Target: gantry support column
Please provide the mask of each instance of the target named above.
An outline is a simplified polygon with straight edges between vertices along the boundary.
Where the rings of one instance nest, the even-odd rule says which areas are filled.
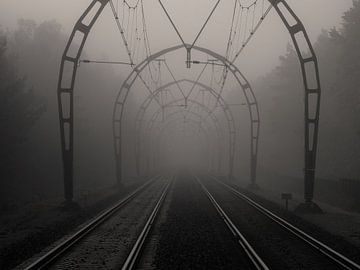
[[[77,72],[78,64],[81,54],[89,33],[94,24],[108,2],[108,0],[96,0],[92,2],[79,19],[74,27],[63,54],[60,67],[58,86],[57,92],[61,140],[63,166],[64,180],[64,196],[67,203],[71,203],[73,199],[73,180],[74,137],[74,100],[73,102],[75,82]]]
[[[294,12],[289,6],[285,0],[269,0],[274,7],[289,32],[296,50],[300,62],[303,79],[305,98],[304,96],[305,106],[304,110],[305,138],[305,146],[304,150],[305,154],[304,161],[304,195],[305,203],[299,206],[297,211],[306,212],[321,212],[321,209],[313,202],[315,177],[316,159],[318,139],[319,119],[320,107],[321,89],[318,62],[316,55],[304,26],[300,20]]]
[[[183,79],[168,83],[163,85],[157,89],[150,95],[144,101],[141,105],[136,117],[135,123],[136,129],[135,128],[136,138],[135,148],[136,166],[138,176],[141,170],[140,162],[141,158],[140,147],[141,149],[141,130],[142,124],[144,120],[145,114],[152,101],[154,100],[158,93],[160,93],[175,84],[179,84],[185,82],[200,86],[209,92],[214,99],[219,103],[222,109],[227,120],[229,133],[229,175],[232,175],[235,151],[235,143],[236,135],[235,124],[232,113],[229,107],[226,103],[224,99],[214,90],[210,87],[204,84],[193,80]],[[208,116],[214,119],[213,113],[209,109]],[[221,159],[220,155],[218,157],[219,169],[221,166]],[[221,150],[219,148],[219,154],[220,154]],[[164,107],[160,109],[163,111]],[[151,121],[155,121],[152,118]]]
[[[254,157],[257,157],[258,145],[258,139],[260,118],[259,113],[258,104],[256,98],[249,82],[248,81],[236,66],[224,57],[208,49],[194,46],[193,49],[211,56],[219,60],[223,65],[228,67],[228,69],[233,75],[239,85],[240,85],[245,97],[249,110],[251,122],[251,154],[254,154]],[[118,136],[119,128],[122,118],[124,105],[129,92],[134,83],[139,75],[151,62],[168,53],[184,48],[184,45],[179,45],[165,49],[150,56],[135,67],[123,84],[116,99],[113,116],[113,124],[115,147],[116,148],[121,144]],[[233,173],[233,165],[229,164],[229,177],[232,177]],[[225,112],[229,115],[231,110],[228,108]],[[232,131],[233,137],[235,140],[235,130]],[[230,158],[230,164],[232,159],[234,161],[234,154]],[[251,178],[255,180],[256,173]],[[121,167],[121,162],[117,163]],[[256,168],[256,163],[252,165]],[[116,149],[115,151],[117,152],[120,150]],[[255,159],[251,158],[251,162]]]

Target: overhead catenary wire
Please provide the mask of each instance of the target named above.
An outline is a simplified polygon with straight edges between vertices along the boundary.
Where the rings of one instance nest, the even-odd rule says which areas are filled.
[[[137,0],[135,4],[131,5],[129,1],[123,0],[122,10],[123,14],[122,18],[119,18],[120,8],[119,0],[114,4],[114,0],[110,0],[109,2],[117,25],[127,52],[129,59],[129,64],[124,61],[112,62],[112,64],[118,64],[129,65],[134,68],[135,62],[139,62],[142,58],[141,53],[145,54],[147,59],[151,54],[151,49],[147,30],[143,0]],[[229,36],[225,56],[227,60],[231,63],[235,61],[261,24],[271,8],[271,4],[265,12],[265,0],[255,0],[250,4],[246,6],[242,4],[241,0],[235,0]],[[148,77],[139,73],[141,72],[136,71],[138,76],[148,91],[151,93],[153,92],[151,85],[157,87],[160,82],[160,71],[152,63],[147,65]],[[206,20],[191,45],[186,45],[181,35],[165,7],[162,0],[158,0],[169,20],[179,36],[184,45],[188,49],[193,47],[199,38],[218,6],[221,0],[217,0]],[[222,73],[218,84],[220,87],[219,96],[221,96],[225,87],[228,74],[228,65],[224,65]],[[215,70],[214,66],[219,64],[213,63],[212,69],[211,84],[215,81],[214,78]],[[189,96],[194,89],[191,89],[189,95],[186,97],[184,92],[180,86],[181,92],[185,99]],[[92,60],[93,63],[110,63],[110,61],[99,61]],[[256,16],[261,9],[261,15],[259,20],[256,24],[257,18]],[[139,36],[140,23],[142,27],[142,37]],[[170,73],[173,79],[176,78],[170,69]],[[238,42],[236,41],[241,37],[242,41]],[[162,102],[156,99],[160,106]],[[214,105],[217,106],[218,98]],[[237,46],[240,46],[239,51]],[[157,76],[154,75],[157,71]],[[260,1],[263,3],[260,5]]]
[[[134,64],[130,50],[128,43],[124,34],[124,30],[119,20],[118,13],[117,15],[116,9],[114,5],[113,0],[111,0],[109,1],[111,9],[113,13],[116,23],[117,26],[120,33],[125,47],[131,64],[134,65]]]
[[[143,38],[145,49],[145,55],[147,59],[152,53],[151,52],[151,50],[150,43],[147,30],[146,18],[145,16],[144,5],[143,0],[141,0],[141,6],[142,22]],[[156,68],[152,61],[147,67],[150,74],[150,77],[154,84],[156,85],[158,84],[159,76],[156,80],[151,68],[151,65],[156,72]],[[160,75],[159,72],[158,75]]]
[[[269,4],[268,8],[265,11],[265,0],[255,0],[251,4],[247,5],[243,5],[240,0],[236,0],[234,6],[234,15],[236,12],[236,20],[232,20],[230,28],[230,36],[227,45],[227,52],[229,47],[233,47],[236,51],[235,56],[231,57],[230,55],[227,59],[230,63],[234,63],[237,58],[240,54],[244,48],[249,42],[252,37],[259,28],[265,18],[269,13],[272,8],[272,4]],[[258,3],[261,1],[261,5]],[[241,36],[242,40],[239,40]],[[228,54],[225,55],[228,56]]]
[[[193,90],[199,81],[208,65],[208,63],[205,63],[204,67],[203,68],[199,74],[196,80],[193,84],[192,87],[189,92],[187,96],[186,97],[186,98],[190,98],[189,97],[193,91]]]
[[[168,65],[166,61],[164,61],[166,67],[172,78],[179,90],[183,97],[186,99],[186,96],[183,90],[178,82],[179,81],[175,78],[174,74]]]
[[[132,64],[128,62],[116,61],[107,61],[97,60],[81,59],[80,61],[79,59],[79,64],[82,63],[86,63],[86,64],[90,63],[99,64],[104,64],[121,65],[127,65],[131,66]]]
[[[161,0],[158,0],[159,3],[161,7],[171,24],[173,28],[177,34],[183,45],[187,51],[187,65],[188,69],[190,67],[191,55],[191,51],[194,46],[204,30],[206,26],[210,20],[218,6],[221,1],[222,0],[218,0],[215,5],[212,9],[205,22],[202,26],[200,30],[193,41],[190,46],[185,42],[181,34],[170,15],[166,8]]]
[[[243,5],[240,0],[236,0],[234,6],[234,13],[238,13],[239,21],[235,19],[236,23],[235,27],[233,19],[230,29],[230,36],[227,45],[226,53],[225,55],[230,64],[234,63],[243,51],[255,34],[260,27],[266,17],[272,9],[272,4],[269,4],[269,7],[264,12],[265,4],[264,5],[265,0],[255,0],[250,4],[246,6]],[[219,92],[221,96],[224,90],[226,81],[228,74],[228,68],[226,65],[223,69],[221,81],[221,86]],[[256,11],[258,6],[258,1],[262,1],[260,17],[256,19],[259,21],[255,25],[256,15],[257,15]],[[230,56],[230,51],[237,46],[239,48],[236,52],[234,56]],[[251,27],[249,29],[249,14],[252,9]],[[237,35],[237,42],[233,42]],[[219,99],[215,104],[216,107],[219,101]],[[246,14],[244,16],[244,10]],[[240,38],[242,40],[240,43]]]
[[[236,10],[237,0],[235,0],[235,6],[233,11],[232,20],[228,42],[226,52],[226,58],[230,57],[229,56],[229,53],[231,45],[232,45],[232,41],[231,38],[234,26],[235,17],[236,13]]]
[[[200,36],[204,30],[210,19],[214,13],[218,6],[221,0],[218,0],[213,8],[210,13],[202,27],[196,37],[191,45],[190,49],[192,49],[196,43]]]
[[[270,12],[272,8],[272,5],[270,5],[266,10],[261,18],[258,22],[254,27],[254,28],[252,32],[241,46],[241,47],[235,55],[233,59],[232,58],[231,63],[234,63],[239,56],[251,40],[256,31],[259,29],[265,18]]]
[[[135,70],[134,67],[134,63],[133,56],[130,49],[129,44],[125,35],[125,34],[128,35],[128,33],[124,33],[124,29],[121,23],[116,9],[113,0],[110,0],[109,3],[110,3],[110,7],[112,12],[118,29],[122,38],[124,46],[125,46],[129,60],[130,60],[131,67]],[[136,71],[139,78],[144,85],[147,90],[152,94],[153,92],[142,76],[138,71]],[[124,0],[124,6],[126,5],[127,6],[129,10],[137,10],[137,8],[140,2],[140,0],[137,1],[135,6],[130,6],[126,0]],[[158,99],[156,98],[157,103],[161,106],[161,105]],[[130,17],[130,13],[129,11],[128,18],[128,22]],[[128,23],[127,28],[129,27],[129,23]],[[123,10],[124,11],[125,7]]]

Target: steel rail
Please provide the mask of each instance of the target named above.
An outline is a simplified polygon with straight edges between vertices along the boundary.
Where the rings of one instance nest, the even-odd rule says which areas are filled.
[[[67,239],[49,251],[34,262],[25,268],[26,270],[45,269],[52,263],[57,259],[86,236],[90,234],[93,230],[97,228],[116,213],[118,211],[126,205],[140,193],[145,189],[156,181],[161,177],[159,176],[154,177],[138,188],[126,197],[104,212],[99,215],[89,222],[86,226],[82,228]]]
[[[166,185],[163,190],[161,195],[153,210],[146,223],[144,227],[136,241],[126,260],[121,269],[124,270],[128,270],[133,269],[135,268],[137,263],[141,256],[141,253],[143,250],[145,242],[152,228],[153,228],[154,222],[162,206],[167,194],[168,194],[169,188],[171,184],[174,181],[170,180]]]
[[[360,265],[351,260],[340,253],[331,248],[308,234],[275,214],[239,191],[235,189],[229,185],[221,181],[214,177],[212,177],[215,181],[222,185],[226,188],[232,193],[239,198],[243,200],[260,212],[288,231],[298,238],[302,240],[314,248],[345,269],[353,270],[355,269],[360,270]]]
[[[256,252],[250,244],[239,230],[226,213],[221,207],[212,195],[208,190],[202,183],[198,177],[195,177],[197,181],[206,195],[217,211],[220,216],[223,220],[229,229],[236,238],[239,244],[240,244],[255,268],[259,270],[268,270],[270,269]]]

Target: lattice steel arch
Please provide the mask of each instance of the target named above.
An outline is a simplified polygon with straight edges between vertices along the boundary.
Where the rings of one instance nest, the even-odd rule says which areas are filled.
[[[234,159],[235,143],[236,135],[236,131],[234,119],[231,111],[225,100],[214,90],[210,87],[200,82],[192,80],[186,79],[182,79],[180,80],[174,81],[166,84],[160,87],[153,92],[153,94],[148,96],[141,105],[136,117],[135,123],[136,127],[135,130],[136,138],[135,149],[135,153],[137,166],[137,173],[139,174],[140,147],[141,141],[141,130],[142,124],[144,120],[145,114],[148,108],[151,104],[153,100],[157,95],[157,94],[171,86],[176,84],[177,85],[183,82],[187,82],[192,83],[201,87],[209,92],[218,102],[223,111],[225,116],[228,123],[229,137],[229,145],[230,143],[229,155],[230,159],[229,160],[232,164],[229,168],[229,175],[232,175]],[[210,111],[208,113],[210,116],[214,113]]]
[[[260,118],[258,104],[256,98],[249,82],[236,66],[224,57],[208,49],[196,46],[192,49],[208,55],[220,61],[232,73],[244,94],[249,111],[251,128],[250,129],[251,141],[250,145],[251,163],[252,166],[250,172],[251,183],[255,183],[256,175],[259,131],[260,127]],[[180,45],[168,48],[154,54],[145,59],[144,61],[137,65],[131,73],[126,79],[122,85],[115,102],[113,118],[113,129],[115,154],[117,167],[117,174],[119,185],[121,182],[122,171],[121,156],[121,126],[124,106],[129,92],[141,72],[153,61],[169,53],[180,49],[184,47],[184,45]],[[227,114],[230,114],[230,109],[226,110]]]
[[[320,109],[321,88],[318,61],[314,50],[304,26],[301,21],[290,7],[285,0],[269,0],[274,7],[290,34],[293,42],[300,62],[305,92],[305,108],[304,112],[305,128],[305,147],[304,190],[305,207],[309,209],[316,207],[313,202],[315,175],[316,159],[318,140],[319,119]],[[305,47],[300,47],[300,44],[306,44]],[[306,55],[308,51],[310,55]],[[311,83],[312,79],[315,82]]]
[[[316,159],[318,140],[319,117],[320,107],[321,89],[318,64],[317,58],[304,26],[301,21],[287,3],[286,0],[268,0],[274,7],[291,36],[300,62],[305,92],[305,113],[304,117],[305,121],[305,160],[304,177],[305,189],[304,196],[306,205],[312,207],[313,201]],[[59,119],[60,125],[64,183],[64,194],[66,201],[71,202],[73,199],[73,155],[74,145],[73,141],[74,125],[73,95],[78,64],[80,57],[89,33],[109,0],[93,0],[80,17],[76,23],[71,34],[63,54],[61,61],[57,92],[58,97]],[[310,56],[304,55],[299,45],[302,39],[310,52]],[[76,46],[75,35],[80,35],[80,46]],[[71,72],[65,76],[64,69],[67,65]],[[316,82],[312,86],[310,83],[310,77],[314,77]],[[74,50],[69,49],[75,46]],[[122,175],[119,171],[117,175]]]
[[[221,137],[222,130],[219,124],[219,122],[215,115],[211,115],[211,123],[213,123],[213,127],[216,132],[217,138],[217,147],[219,155],[218,154],[219,167],[221,161],[220,157],[221,149],[222,135]],[[147,125],[146,130],[148,134],[153,134],[153,130],[156,125],[156,121],[161,113],[161,108],[154,112]],[[211,112],[209,108],[199,102],[195,101],[196,100],[189,99],[189,104],[194,104],[200,107],[207,115]],[[198,113],[191,111],[185,111],[193,116],[196,116],[200,118],[199,123],[208,123],[206,117],[202,116]],[[234,153],[233,151],[231,142],[229,142],[229,163],[233,162],[233,158],[232,154]],[[166,115],[165,121],[169,119],[173,116],[178,114],[184,112],[183,110],[179,110]],[[170,106],[184,100],[182,99],[178,99],[165,104],[165,106]],[[153,144],[151,140],[149,148],[152,149]],[[229,170],[232,170],[232,165],[229,164]],[[207,130],[211,130],[209,126]],[[229,136],[229,141],[231,138]]]
[[[221,134],[222,134],[222,130],[219,124],[219,120],[217,119],[215,115],[213,115],[212,117],[211,115],[212,121],[211,121],[214,125],[214,129],[216,132],[218,140],[218,144],[217,142],[218,147],[217,148],[221,151],[220,145],[223,140]],[[161,110],[160,109],[154,113],[151,119],[148,123],[147,129],[149,133],[152,133],[152,131],[156,125],[156,120],[160,114]],[[189,103],[198,105],[207,115],[211,112],[210,111],[207,107],[196,101],[191,99],[189,99]],[[190,111],[186,112],[199,117],[200,117],[200,119],[199,124],[203,123],[207,123],[207,117],[204,117],[197,113]],[[181,110],[178,110],[167,115],[166,119],[169,119],[173,116],[182,112]],[[171,105],[172,104],[176,103],[181,100],[180,99],[167,103]],[[230,161],[233,158],[230,153],[229,158]],[[231,143],[229,143],[229,148],[231,147]],[[229,171],[231,168],[231,166],[229,166]],[[219,158],[219,162],[221,161]],[[207,129],[210,130],[210,128]],[[231,139],[230,136],[229,139]],[[230,148],[229,151],[231,150]]]
[[[216,133],[217,137],[217,141],[216,145],[217,145],[216,149],[218,149],[218,153],[220,154],[221,150],[221,146],[220,142],[222,142],[221,129],[218,124],[218,120],[216,118],[216,121],[211,121],[214,125],[214,130]],[[148,122],[147,130],[148,134],[153,134],[153,130],[156,122],[156,120],[160,114],[161,110],[159,109],[158,111],[154,113],[153,118],[154,120]],[[199,120],[199,124],[203,123],[207,123],[204,118],[204,117],[199,114],[195,112],[189,111],[187,111],[187,116],[191,115],[192,116],[196,116],[200,118]],[[165,120],[170,119],[174,116],[179,114],[183,112],[181,111],[176,111],[167,115]],[[151,139],[149,145],[149,149],[153,149],[152,148],[153,144]],[[220,166],[221,159],[219,154],[218,156],[219,166]],[[189,100],[190,105],[194,101],[190,100]],[[231,155],[229,155],[229,159],[232,159]],[[210,130],[210,127],[207,127],[207,130]],[[150,150],[148,152],[148,154],[152,151]],[[229,166],[230,168],[231,170],[231,166]],[[232,160],[228,161],[231,162],[231,161]]]

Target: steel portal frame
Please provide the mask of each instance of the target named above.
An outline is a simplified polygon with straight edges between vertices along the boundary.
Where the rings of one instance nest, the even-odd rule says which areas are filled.
[[[217,146],[216,149],[218,149],[218,153],[219,153],[221,145],[220,144],[221,140],[221,136],[220,134],[221,130],[218,125],[217,123],[212,121],[212,122],[214,125],[214,131],[216,132],[217,138],[216,144],[213,144]],[[189,111],[187,116],[186,119],[187,121],[189,118],[189,116],[195,116],[200,118],[198,124],[204,123],[204,117],[203,117],[199,114],[195,112],[191,112]],[[171,119],[173,117],[183,112],[179,111],[175,111],[168,115],[167,114],[167,119]],[[150,134],[154,134],[152,132],[156,126],[150,123],[156,123],[155,121],[153,122],[149,122],[148,129]],[[150,138],[149,149],[148,154],[155,148],[151,148],[157,143],[153,143],[153,142]],[[219,163],[219,165],[221,161],[219,155],[218,156],[219,160],[218,158]],[[211,128],[207,127],[207,130],[210,131],[210,129]],[[157,117],[159,114],[160,113],[156,113]],[[189,99],[190,103],[192,103],[191,99],[190,101]],[[210,146],[213,147],[213,146],[214,145]],[[184,116],[183,119],[185,118]]]
[[[250,122],[250,133],[251,141],[250,145],[251,163],[250,177],[251,183],[255,183],[256,175],[257,158],[258,150],[258,144],[260,125],[260,118],[258,104],[255,96],[250,84],[246,78],[234,64],[224,57],[208,49],[196,46],[192,49],[208,55],[218,60],[219,61],[230,70],[240,87],[245,97],[251,121]],[[121,127],[124,107],[128,94],[139,75],[151,62],[156,60],[167,54],[178,50],[184,47],[184,44],[168,48],[154,54],[145,59],[144,61],[137,65],[127,78],[122,85],[115,102],[113,118],[113,129],[115,154],[117,167],[117,175],[118,183],[121,184],[122,170],[122,157],[121,147],[122,141],[121,137],[122,133]],[[226,110],[226,114],[230,114],[230,109]],[[230,171],[232,173],[233,169],[232,167]]]
[[[214,131],[216,132],[217,138],[217,147],[219,155],[218,156],[218,161],[219,161],[218,165],[220,168],[221,161],[221,157],[220,159],[222,136],[221,137],[222,130],[219,125],[219,121],[214,114],[213,116],[212,114],[211,118],[213,125]],[[153,130],[156,125],[156,120],[161,113],[161,108],[160,108],[153,114],[150,121],[148,122],[147,131],[149,134],[153,134]],[[211,110],[199,102],[198,102],[194,100],[190,99],[187,101],[191,104],[194,104],[198,106],[204,111],[206,115],[209,115],[210,111]],[[200,118],[198,123],[200,124],[203,123],[207,123],[206,119],[207,118],[202,116],[198,113],[190,111],[186,111],[186,112],[191,114],[192,116],[196,116]],[[176,116],[178,114],[183,112],[185,111],[180,110],[178,110],[167,115],[165,121],[172,117],[172,116]],[[184,99],[179,99],[170,102],[165,105],[166,106],[171,106],[171,105],[183,100]],[[150,149],[155,144],[150,141]],[[210,131],[210,127],[208,127],[206,131]],[[230,153],[229,158],[229,159],[233,158]],[[231,147],[231,142],[229,142],[229,148]],[[232,150],[231,148],[229,151]],[[154,129],[157,130],[159,129]]]
[[[317,58],[304,26],[302,22],[287,3],[286,0],[267,0],[272,4],[287,30],[290,34],[300,62],[303,80],[305,97],[305,108],[304,112],[305,130],[305,151],[304,185],[305,187],[304,196],[306,204],[312,204],[314,189],[316,159],[318,140],[319,119],[320,107],[321,90],[319,70]],[[75,83],[77,73],[78,63],[89,33],[107,4],[110,0],[93,0],[80,17],[75,25],[65,48],[61,61],[57,91],[61,140],[64,180],[64,194],[66,201],[71,202],[73,199],[73,163],[74,141],[74,109],[73,102]],[[121,160],[120,152],[119,136],[115,144],[118,161]],[[299,45],[302,39],[310,55],[303,54],[304,50]],[[76,35],[80,35],[81,40],[80,45],[74,50],[70,50],[77,45],[75,38]],[[121,167],[117,171],[117,175],[121,177]],[[140,71],[137,66],[134,70],[136,74]],[[315,83],[311,85],[311,78],[314,78]],[[247,86],[247,82],[243,82],[243,86]],[[70,72],[65,72],[66,66]],[[127,79],[131,79],[134,73]],[[123,86],[129,86],[127,83]]]
[[[236,131],[234,119],[231,111],[229,107],[223,98],[214,90],[210,87],[200,82],[192,80],[186,79],[181,79],[183,80],[174,81],[163,85],[156,90],[150,95],[144,101],[140,107],[135,120],[136,126],[135,132],[136,136],[135,150],[137,174],[140,170],[139,162],[140,158],[141,132],[142,126],[146,112],[153,100],[157,95],[159,93],[176,84],[176,85],[180,84],[184,82],[192,83],[201,87],[208,91],[214,99],[218,100],[219,104],[223,111],[225,116],[228,123],[229,143],[229,164],[229,175],[233,175],[232,174],[234,159],[234,155],[236,139]],[[209,109],[208,113],[213,119],[213,113]],[[150,121],[154,121],[151,117]],[[159,114],[161,111],[160,107]]]

